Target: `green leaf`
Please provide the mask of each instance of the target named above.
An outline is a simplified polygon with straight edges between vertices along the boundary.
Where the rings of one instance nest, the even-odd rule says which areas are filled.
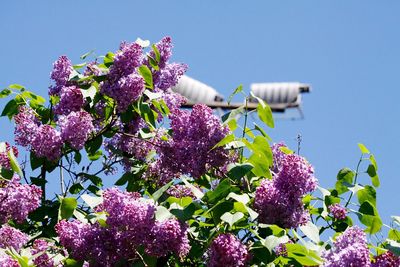
[[[86,194],[85,194],[81,196],[82,200],[90,207],[93,209],[94,208],[103,202],[103,198],[101,197],[93,196]]]
[[[373,205],[375,208],[376,206],[376,191],[372,186],[366,185],[364,188],[358,191],[357,190],[357,195],[359,203],[361,204],[367,201]]]
[[[72,194],[77,194],[84,189],[81,183],[78,183],[74,184],[70,187],[69,192]]]
[[[270,136],[259,126],[255,123],[254,124],[255,130],[259,131],[265,138],[268,138],[266,139],[270,141],[272,140]]]
[[[19,84],[12,84],[8,86],[8,88],[18,90],[20,91],[25,89],[25,87]]]
[[[294,152],[294,151],[289,149],[288,147],[284,146],[280,147],[279,146],[280,151],[281,151],[285,154],[293,154]]]
[[[152,48],[153,50],[156,58],[155,58],[157,62],[161,62],[160,61],[161,58],[160,53],[156,45],[154,44],[153,43]]]
[[[80,164],[82,157],[81,153],[78,151],[76,151],[74,155],[74,159],[77,164]]]
[[[275,235],[272,235],[268,236],[263,240],[261,242],[263,246],[265,246],[271,253],[279,244],[286,243],[290,240],[288,238],[286,235],[281,237],[273,236]]]
[[[146,65],[143,65],[139,67],[138,70],[140,74],[143,78],[145,81],[147,89],[148,88],[153,89],[153,79],[151,71]]]
[[[244,204],[247,204],[250,200],[250,196],[249,198],[248,194],[243,194],[239,195],[233,192],[231,192],[226,198],[226,199],[230,199],[231,198],[235,200]]]
[[[198,188],[194,186],[185,179],[186,178],[182,176],[181,179],[184,184],[189,188],[190,188],[192,192],[197,199],[202,199],[204,195],[204,193]]]
[[[219,218],[223,221],[227,223],[232,227],[233,225],[244,217],[244,214],[241,212],[237,212],[233,214],[229,213],[231,212],[226,212]]]
[[[2,89],[4,90],[0,91],[0,98],[4,98],[8,96],[12,93],[12,91],[6,88],[7,89]]]
[[[89,154],[88,157],[89,160],[94,161],[98,160],[103,154],[101,150],[97,151],[93,154]]]
[[[234,134],[230,134],[226,136],[215,145],[214,146],[212,149],[216,149],[215,148],[224,146],[229,143],[233,141],[234,141],[235,137],[235,135]]]
[[[162,222],[169,219],[173,217],[173,215],[169,210],[162,206],[157,206],[156,213],[155,211],[155,216],[156,220]]]
[[[347,168],[342,168],[337,175],[337,181],[335,185],[335,189],[336,189],[339,195],[344,193],[348,191],[349,190],[348,185],[354,184],[353,183],[353,179],[354,181],[355,174],[351,169]]]
[[[295,260],[299,263],[306,266],[312,266],[324,264],[322,260],[314,251],[310,250],[299,244],[293,244],[287,243],[286,246],[288,256],[286,256]]]
[[[223,180],[222,180],[214,190],[210,191],[207,192],[206,195],[207,198],[210,203],[215,203],[219,200],[225,198],[232,190],[233,189],[229,181],[230,180],[225,179]]]
[[[250,163],[232,163],[228,165],[228,171],[227,176],[235,180],[239,180],[252,170],[255,167]]]
[[[379,187],[380,185],[379,177],[378,177],[376,169],[374,165],[372,164],[370,164],[367,169],[367,172],[368,174],[371,178],[372,183],[374,187]]]
[[[171,209],[170,213],[171,212],[174,215],[180,220],[182,221],[186,221],[192,218],[193,214],[195,213],[196,209],[195,205],[192,203],[183,209]]]
[[[315,243],[317,244],[320,242],[319,231],[318,227],[310,221],[306,224],[299,227],[304,234],[311,240]]]
[[[10,119],[15,115],[18,113],[18,105],[15,99],[13,99],[9,101],[4,108],[1,114],[1,116],[6,116]]]
[[[381,228],[383,224],[381,220],[375,207],[368,201],[364,201],[361,205],[359,209],[359,213],[357,214],[361,223],[362,223],[367,227],[366,231],[371,234],[374,234],[378,232]]]
[[[387,243],[386,248],[388,249],[392,252],[397,256],[400,256],[400,243],[397,242],[393,240],[387,239],[386,241]]]
[[[127,183],[134,175],[130,172],[125,172],[120,179],[118,179],[115,183],[115,185],[120,186],[121,186]]]
[[[85,144],[85,148],[88,154],[91,155],[95,154],[97,150],[101,147],[102,143],[102,135],[100,135],[92,139]]]
[[[82,60],[86,59],[89,55],[93,54],[94,50],[92,50],[80,56],[81,61]]]
[[[19,164],[14,154],[12,149],[11,148],[8,152],[8,155],[10,162],[11,167],[13,171],[17,173],[20,177],[23,177],[23,174]]]
[[[395,229],[390,229],[388,233],[389,240],[390,239],[391,239],[398,242],[400,241],[400,231],[399,231]]]
[[[244,85],[240,84],[229,97],[227,102],[229,106],[230,104],[230,103],[233,97],[237,94],[243,91],[243,86]]]
[[[251,92],[250,91],[251,96],[257,99],[259,103],[257,107],[257,112],[260,119],[268,126],[272,128],[274,128],[274,122],[272,114],[272,111],[268,104],[263,100],[261,98],[257,97]]]
[[[366,148],[364,144],[360,143],[358,143],[358,146],[360,150],[363,154],[370,154],[370,151]]]
[[[71,217],[72,217],[73,213],[77,206],[77,202],[76,198],[70,197],[66,198],[62,198],[61,201],[59,211],[59,220],[63,219],[67,219]]]
[[[64,262],[64,266],[67,267],[82,267],[84,262],[82,261],[77,261],[73,259],[69,258],[67,258]]]
[[[172,185],[173,181],[170,181],[170,182],[166,184],[159,189],[155,192],[153,193],[152,198],[155,202],[156,201],[161,197],[164,192],[168,190],[168,188]]]
[[[244,106],[241,106],[225,114],[221,117],[221,119],[223,122],[223,124],[227,124],[230,120],[237,120],[237,117],[244,113]]]

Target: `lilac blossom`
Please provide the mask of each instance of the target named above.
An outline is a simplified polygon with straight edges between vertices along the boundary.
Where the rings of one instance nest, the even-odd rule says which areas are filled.
[[[230,267],[235,267],[246,266],[249,259],[249,254],[247,249],[234,235],[230,234],[221,234],[213,240],[208,251],[208,256],[209,258],[207,266],[212,267],[223,267],[221,266]]]
[[[60,92],[60,100],[59,102],[54,108],[55,113],[59,115],[66,115],[74,111],[78,111],[83,107],[84,103],[84,99],[81,91],[78,87],[74,86],[69,86],[67,87],[63,87]]]
[[[73,70],[71,61],[65,56],[60,56],[58,60],[53,64],[53,69],[51,73],[51,78],[54,82],[55,84],[49,88],[49,95],[58,95],[60,92],[62,87],[64,87],[68,82],[70,76]]]
[[[151,231],[151,236],[150,240],[146,245],[146,252],[151,255],[158,257],[163,257],[167,255],[171,252],[182,258],[188,254],[190,249],[190,245],[187,236],[187,232],[188,228],[186,224],[181,223],[175,219],[170,219],[163,222],[156,222]]]
[[[282,192],[277,188],[272,180],[266,180],[268,179],[262,181],[260,186],[256,190],[256,195],[254,205],[255,210],[259,213],[259,221],[263,223],[272,224],[276,224],[282,227],[289,228],[295,228],[306,223],[309,219],[309,215],[307,211],[305,211],[301,199],[292,196]]]
[[[371,265],[373,267],[396,267],[400,266],[400,257],[397,256],[390,251],[388,251],[380,255],[374,257],[373,261]]]
[[[186,71],[187,71],[188,67],[186,64],[178,63],[170,63],[172,64],[167,64],[164,68],[157,72],[153,75],[154,83],[155,87],[160,89],[162,90],[166,90],[178,84],[179,79],[183,76]]]
[[[15,123],[16,125],[14,133],[15,137],[15,141],[17,145],[20,145],[25,147],[30,146],[38,130],[39,126],[39,122],[32,109],[28,107],[20,106],[18,114],[14,116]]]
[[[2,181],[0,184],[0,223],[4,223],[11,219],[17,221],[15,222],[22,223],[26,219],[29,213],[38,208],[40,204],[40,200],[42,192],[41,189],[33,185],[20,184],[20,180],[16,175],[12,180],[8,181]]]
[[[199,104],[194,106],[191,112],[177,109],[170,115],[172,132],[172,138],[164,142],[160,142],[156,149],[158,153],[157,161],[149,166],[149,176],[159,176],[159,183],[164,183],[182,174],[187,174],[197,178],[213,168],[219,169],[230,162],[229,153],[221,147],[213,149],[212,148],[229,133],[229,129],[221,124],[220,120],[212,113],[212,109],[203,104]]]
[[[332,248],[324,253],[322,255],[325,260],[323,267],[337,267],[346,266],[367,267],[371,266],[369,255],[369,251],[367,246],[367,242],[365,233],[357,226],[353,226],[346,229],[344,233],[336,238]]]
[[[59,117],[59,125],[61,129],[61,136],[62,140],[69,143],[73,149],[79,150],[83,148],[85,143],[88,139],[91,133],[94,131],[93,120],[90,114],[85,111],[79,111],[77,112],[70,112],[68,115]]]
[[[114,63],[110,68],[109,74],[107,75],[108,79],[101,85],[101,92],[116,100],[118,104],[118,110],[122,112],[126,110],[128,106],[139,98],[143,92],[145,87],[144,79],[136,73],[136,68],[142,64],[142,49],[140,45],[136,43],[122,43],[119,50],[114,57]]]
[[[48,251],[51,247],[49,243],[47,241],[40,239],[36,239],[33,243],[32,247],[31,252],[34,257],[33,262],[37,267],[53,267],[55,266],[54,261],[49,254]],[[38,254],[37,256],[35,255]]]
[[[25,233],[23,233],[19,230],[8,225],[2,225],[0,229],[0,248],[6,249],[7,248],[13,248],[17,251],[19,251],[27,242],[29,238]]]
[[[13,259],[10,255],[6,254],[6,252],[2,250],[0,250],[0,267],[20,267],[20,266],[17,260]]]
[[[61,149],[63,144],[60,132],[51,126],[49,125],[40,125],[38,128],[36,133],[32,141],[31,146],[32,150],[37,157],[44,157],[51,161],[58,160],[61,155]]]
[[[330,212],[333,216],[335,219],[339,220],[343,220],[345,219],[347,215],[347,211],[346,208],[337,203],[330,205],[328,208]]]

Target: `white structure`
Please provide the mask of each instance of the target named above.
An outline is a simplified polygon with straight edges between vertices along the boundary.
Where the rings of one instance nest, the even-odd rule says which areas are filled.
[[[282,82],[280,83],[255,83],[251,84],[250,88],[252,93],[256,96],[262,99],[271,105],[278,104],[282,104],[288,107],[295,107],[300,106],[301,102],[301,93],[310,92],[310,85],[296,82]],[[256,102],[258,100],[252,99],[252,102]]]
[[[207,85],[188,76],[184,75],[179,80],[178,84],[172,88],[173,91],[178,93],[186,97],[190,102],[194,103],[198,103],[211,104],[215,102],[221,102],[224,100],[222,95],[218,93],[215,89]]]

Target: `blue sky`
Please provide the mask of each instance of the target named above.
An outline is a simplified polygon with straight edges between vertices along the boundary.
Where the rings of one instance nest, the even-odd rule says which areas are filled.
[[[398,78],[400,66],[400,17],[398,13],[400,6],[399,1],[168,1],[1,1],[0,6],[1,19],[0,28],[0,89],[12,83],[19,83],[42,95],[46,95],[52,63],[60,55],[66,54],[77,63],[81,54],[93,49],[100,55],[117,49],[121,40],[133,41],[138,37],[154,42],[166,35],[171,35],[175,43],[174,60],[187,63],[190,67],[188,74],[214,87],[226,96],[241,83],[247,90],[251,82],[296,81],[310,83],[313,87],[312,93],[304,97],[305,121],[278,120],[275,129],[270,132],[275,141],[283,140],[295,149],[297,133],[303,135],[302,152],[315,167],[317,175],[323,187],[333,186],[337,172],[342,167],[355,167],[359,157],[358,142],[363,142],[377,157],[382,185],[378,190],[378,204],[384,221],[388,221],[391,214],[400,215],[398,210],[400,181],[398,170],[400,165],[399,118],[400,83]],[[0,118],[0,139],[11,140],[10,125],[6,119]]]

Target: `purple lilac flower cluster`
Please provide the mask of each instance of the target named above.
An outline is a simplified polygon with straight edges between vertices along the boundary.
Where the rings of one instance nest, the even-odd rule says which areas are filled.
[[[61,154],[62,141],[60,132],[51,126],[47,125],[40,124],[32,109],[24,106],[19,108],[19,113],[14,117],[16,125],[15,130],[15,141],[18,145],[25,146],[29,148],[34,152],[36,156],[41,157],[45,157],[51,160],[55,160],[59,158]]]
[[[26,219],[29,213],[38,208],[40,204],[40,200],[42,192],[41,189],[33,185],[20,184],[20,178],[14,176],[13,180],[7,181],[4,180],[0,182],[0,223],[4,223],[11,219],[21,223]]]
[[[164,183],[182,174],[187,174],[195,178],[199,177],[213,168],[217,169],[222,168],[228,164],[230,160],[229,153],[222,148],[211,149],[229,133],[229,129],[221,124],[220,120],[213,114],[211,109],[205,105],[201,104],[197,104],[193,108],[191,112],[177,109],[170,115],[172,132],[172,138],[165,142],[160,142],[160,145],[156,147],[159,157],[155,162],[150,165],[150,169],[149,176],[154,175],[160,177],[159,183]]]
[[[65,56],[60,56],[58,60],[53,64],[53,70],[51,73],[51,78],[54,82],[54,85],[50,86],[49,91],[49,95],[59,95],[59,94],[64,86],[68,86],[69,84],[69,78],[73,70],[72,64],[70,60]]]
[[[214,239],[209,248],[208,253],[208,262],[207,266],[212,267],[223,267],[221,266],[230,267],[235,267],[246,266],[249,259],[249,254],[247,249],[245,245],[243,245],[237,237],[231,234],[220,234]]]
[[[61,150],[64,142],[68,142],[74,149],[82,149],[94,128],[91,115],[85,111],[73,111],[66,115],[60,116],[58,123],[61,129],[61,132],[49,125],[45,124],[40,124],[32,109],[27,107],[21,107],[19,112],[15,117],[16,128],[15,129],[15,140],[18,145],[25,146],[31,149],[37,157],[44,157],[52,161],[57,160],[61,155]]]
[[[8,154],[11,149],[15,157],[18,157],[18,149],[14,146],[11,147],[8,142],[5,142],[4,145],[4,150],[0,151],[0,168],[11,169],[10,160]]]
[[[396,267],[400,266],[400,257],[397,256],[390,251],[388,251],[380,255],[374,257],[371,267]]]
[[[0,229],[0,248],[6,249],[7,248],[13,248],[17,251],[18,251],[26,244],[28,240],[28,236],[24,233],[23,233],[19,230],[8,225],[2,225]]]
[[[78,111],[83,107],[85,102],[81,91],[78,87],[74,86],[67,86],[62,88],[60,92],[60,99],[56,106],[55,105],[54,110],[55,114],[62,115],[66,115],[70,113],[71,112]]]
[[[47,241],[40,239],[36,239],[33,243],[31,251],[31,253],[34,257],[33,262],[37,267],[54,267],[55,265],[54,261],[49,253],[48,252],[50,248],[51,250],[51,246]]]
[[[336,238],[333,248],[327,251],[322,255],[325,260],[323,267],[335,267],[348,266],[363,267],[367,267],[371,266],[368,247],[365,233],[357,226],[353,226],[346,229],[344,233]]]
[[[287,228],[295,228],[306,223],[309,219],[309,213],[304,208],[302,201],[304,195],[315,190],[317,185],[317,181],[314,175],[313,167],[301,156],[294,154],[285,154],[279,148],[282,144],[272,146],[275,164],[274,167],[275,171],[272,180],[266,179],[262,181],[260,186],[256,189],[256,193],[254,206],[259,215],[259,221],[263,223],[274,224]]]
[[[137,256],[136,251],[139,246],[143,246],[147,254],[159,257],[172,253],[180,257],[184,257],[189,251],[190,247],[187,235],[187,225],[180,222],[175,219],[171,219],[161,222],[155,220],[155,206],[148,200],[143,198],[137,193],[123,192],[116,188],[106,189],[103,195],[103,202],[96,209],[97,212],[105,212],[108,214],[106,222],[107,226],[103,227],[98,224],[89,224],[76,221],[62,221],[57,224],[56,230],[60,238],[61,244],[67,248],[75,259],[89,261],[92,266],[114,266],[118,261],[130,259],[135,259]]]
[[[137,68],[143,63],[142,47],[136,43],[127,43],[123,42],[120,46],[120,50],[116,54],[114,58],[114,63],[110,68],[109,74],[107,76],[108,79],[102,84],[101,89],[102,93],[116,100],[119,111],[125,111],[129,105],[138,99],[144,91],[145,87],[144,79],[137,73]]]
[[[343,220],[345,219],[347,215],[347,211],[346,208],[337,203],[330,205],[328,208],[333,217],[338,220]]]
[[[20,265],[17,260],[13,259],[10,255],[6,254],[6,252],[2,250],[0,250],[0,267],[20,267]]]
[[[172,55],[172,50],[173,46],[171,37],[166,36],[162,39],[155,45],[160,53],[159,70],[153,70],[153,80],[155,87],[159,89],[164,91],[174,86],[178,83],[180,77],[186,72],[188,68],[186,64],[176,63],[167,63]],[[150,51],[150,57],[156,58],[155,51]],[[149,65],[147,61],[145,61],[145,64]]]
[[[88,139],[90,135],[94,130],[93,122],[91,115],[85,111],[76,111],[78,112],[72,111],[68,115],[60,117],[58,122],[61,129],[61,134],[62,140],[69,143],[73,149],[79,150],[83,148],[85,143]]]

